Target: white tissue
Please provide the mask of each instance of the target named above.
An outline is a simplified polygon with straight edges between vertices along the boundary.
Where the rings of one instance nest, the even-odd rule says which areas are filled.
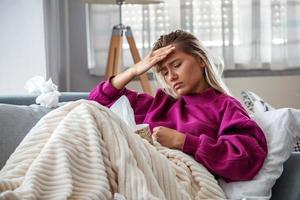
[[[36,99],[36,103],[46,107],[49,108],[57,107],[58,105],[59,100],[60,92],[57,91],[57,86],[53,83],[51,78],[46,82],[44,78],[40,76],[36,76],[28,80],[25,84],[24,88],[31,94],[38,95],[38,97]]]
[[[152,144],[153,144],[153,140],[151,135],[151,131],[149,127],[149,124],[139,124],[137,125],[135,121],[134,112],[129,101],[127,97],[123,95],[110,107],[110,110],[116,114],[118,116],[130,127],[131,127],[134,132],[144,139],[145,139]]]
[[[134,112],[127,97],[123,95],[110,107],[110,110],[114,112],[117,115],[131,127],[135,127],[136,125],[135,119],[134,116]]]

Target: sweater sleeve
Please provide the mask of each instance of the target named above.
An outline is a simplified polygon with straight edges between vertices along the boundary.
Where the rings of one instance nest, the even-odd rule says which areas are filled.
[[[134,111],[135,119],[135,120],[137,124],[143,123],[143,122],[148,110],[150,107],[153,101],[153,97],[145,93],[138,94],[137,92],[130,90],[126,88],[120,89],[115,88],[111,83],[110,79],[114,78],[112,77],[107,80],[102,82],[101,82],[92,89],[89,94],[88,99],[91,100],[95,101],[106,107],[111,107],[114,102],[123,95],[125,95],[128,99]]]
[[[267,153],[267,143],[263,132],[257,124],[248,115],[240,103],[236,100],[232,100],[224,105],[224,109],[220,114],[220,120],[221,120],[218,133],[216,139],[205,134],[198,136],[187,134],[183,149],[183,151],[193,155],[196,160],[208,168],[213,173],[224,178],[227,181],[238,181],[251,180],[258,172],[262,166]]]

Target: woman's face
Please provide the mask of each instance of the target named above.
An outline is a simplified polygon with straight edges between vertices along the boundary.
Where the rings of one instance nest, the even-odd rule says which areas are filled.
[[[204,77],[204,73],[205,63],[197,59],[193,56],[185,53],[177,49],[176,49],[169,55],[160,64],[159,71],[162,75],[169,86],[174,90],[177,95],[181,96],[192,93],[198,93],[203,91],[209,87]]]

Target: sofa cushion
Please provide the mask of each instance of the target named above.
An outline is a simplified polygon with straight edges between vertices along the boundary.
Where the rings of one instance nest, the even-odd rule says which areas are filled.
[[[0,163],[0,169],[3,167],[6,161],[24,137],[40,118],[50,111],[51,109],[36,105],[24,106],[20,106],[5,104],[0,104]]]

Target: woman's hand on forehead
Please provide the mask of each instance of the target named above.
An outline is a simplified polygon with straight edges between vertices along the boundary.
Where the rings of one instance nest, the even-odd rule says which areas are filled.
[[[152,55],[154,56],[158,55],[159,56],[163,55],[168,54],[170,50],[175,49],[175,46],[172,44],[169,45],[164,47],[162,47],[160,48],[151,52]]]
[[[168,56],[171,52],[175,50],[175,46],[173,45],[169,45],[165,47],[163,47],[161,48],[151,52],[144,58],[139,62],[135,64],[132,68],[132,73],[136,76],[138,76],[146,72],[151,68],[156,65]]]

